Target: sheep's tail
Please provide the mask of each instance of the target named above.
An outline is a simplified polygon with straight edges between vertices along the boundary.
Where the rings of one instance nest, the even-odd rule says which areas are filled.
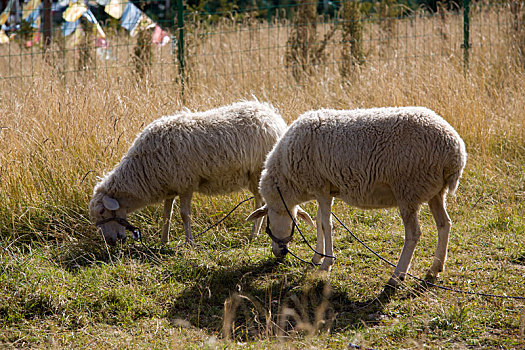
[[[462,170],[461,170],[457,172],[456,172],[450,176],[449,176],[447,180],[448,194],[450,195],[454,195],[457,188],[459,184],[459,180],[462,174]]]
[[[463,143],[461,143],[461,150],[457,156],[454,162],[454,166],[450,170],[445,178],[448,186],[448,193],[453,196],[459,184],[459,181],[462,175],[464,168],[466,164],[467,156]]]

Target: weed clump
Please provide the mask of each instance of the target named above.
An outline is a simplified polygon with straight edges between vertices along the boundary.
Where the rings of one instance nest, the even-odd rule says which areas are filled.
[[[291,69],[292,74],[296,81],[300,81],[306,76],[316,73],[317,68],[326,63],[326,46],[328,42],[334,35],[337,27],[333,25],[320,41],[318,30],[318,25],[316,3],[308,3],[299,6],[293,21],[293,27],[287,42],[285,59],[287,67]]]
[[[342,13],[342,40],[341,38],[342,49],[341,74],[343,81],[348,80],[355,66],[363,64],[365,60],[363,45],[362,41],[363,35],[363,24],[361,20],[361,2],[357,1],[343,2]]]

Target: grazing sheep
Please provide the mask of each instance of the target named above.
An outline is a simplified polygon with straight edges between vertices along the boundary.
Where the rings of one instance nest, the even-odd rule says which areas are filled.
[[[398,263],[389,285],[395,287],[405,276],[421,233],[417,216],[421,204],[427,201],[436,222],[438,233],[437,249],[433,263],[427,274],[427,279],[434,280],[444,267],[451,222],[445,208],[446,191],[452,194],[457,187],[467,158],[464,143],[458,134],[445,120],[429,109],[420,107],[405,107],[350,110],[319,110],[305,113],[294,122],[268,155],[260,182],[260,192],[267,204],[251,214],[247,220],[257,220],[268,214],[269,228],[273,234],[272,249],[276,257],[285,254],[284,248],[291,238],[292,222],[277,191],[278,186],[292,215],[301,217],[314,226],[313,220],[297,205],[315,198],[319,204],[317,216],[317,252],[333,256],[331,229],[331,207],[334,197],[340,198],[350,205],[365,209],[398,207],[405,227],[405,243]],[[334,259],[326,256],[320,269],[329,270]],[[318,263],[323,256],[314,253],[313,262]]]
[[[180,197],[180,209],[187,241],[192,242],[190,219],[192,194],[196,192],[208,195],[223,194],[247,188],[255,195],[256,208],[263,204],[258,188],[258,183],[266,155],[286,129],[286,123],[272,106],[254,101],[245,101],[203,112],[192,113],[187,111],[153,121],[140,133],[118,165],[95,186],[93,197],[89,205],[91,219],[100,227],[107,242],[113,245],[118,239],[125,239],[125,219],[127,214],[150,204],[164,201],[164,220],[162,232],[162,242],[167,243],[173,201],[176,195]],[[254,223],[250,238],[257,236],[262,219]]]

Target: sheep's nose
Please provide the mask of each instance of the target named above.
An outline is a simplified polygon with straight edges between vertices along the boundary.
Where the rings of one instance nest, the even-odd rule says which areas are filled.
[[[116,244],[117,239],[112,237],[108,237],[110,238],[105,238],[106,243],[111,246],[115,246]]]
[[[118,239],[122,240],[122,243],[126,242],[127,238],[127,236],[124,232],[124,234],[120,234],[118,235]]]
[[[285,256],[287,252],[287,247],[274,244],[272,244],[272,251],[275,257],[280,258],[281,258]]]

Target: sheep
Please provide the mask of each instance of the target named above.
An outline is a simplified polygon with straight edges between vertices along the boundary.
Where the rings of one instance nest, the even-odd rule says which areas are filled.
[[[277,257],[286,254],[286,245],[291,239],[292,220],[285,207],[278,191],[280,190],[291,215],[302,218],[315,227],[311,218],[297,205],[313,199],[318,200],[316,252],[327,255],[319,268],[328,271],[333,263],[331,208],[334,197],[340,198],[349,205],[364,209],[398,207],[405,229],[405,242],[395,270],[387,285],[394,288],[404,279],[421,233],[417,216],[421,204],[427,201],[437,226],[438,240],[434,260],[426,276],[427,280],[434,281],[444,267],[451,222],[446,210],[445,201],[447,193],[454,194],[466,163],[467,156],[464,143],[456,131],[441,117],[431,110],[423,107],[382,108],[347,110],[322,109],[305,113],[293,123],[268,155],[260,182],[259,190],[266,204],[249,215],[248,220],[258,220],[267,214],[273,252]],[[315,253],[312,260],[316,264],[321,261],[322,255]]]
[[[106,241],[113,246],[118,239],[125,239],[125,227],[131,225],[126,221],[126,215],[147,205],[164,201],[163,215],[162,242],[168,243],[170,222],[173,202],[177,195],[180,199],[180,210],[187,242],[193,242],[190,223],[191,201],[194,192],[210,195],[224,194],[243,189],[247,189],[254,193],[256,209],[264,203],[258,191],[258,184],[266,155],[286,129],[287,125],[275,108],[268,104],[255,101],[241,101],[236,103],[207,111],[194,113],[186,111],[157,119],[147,126],[136,138],[119,164],[96,184],[89,206],[90,218],[101,230]],[[251,239],[258,234],[262,220],[254,222],[250,236]]]

